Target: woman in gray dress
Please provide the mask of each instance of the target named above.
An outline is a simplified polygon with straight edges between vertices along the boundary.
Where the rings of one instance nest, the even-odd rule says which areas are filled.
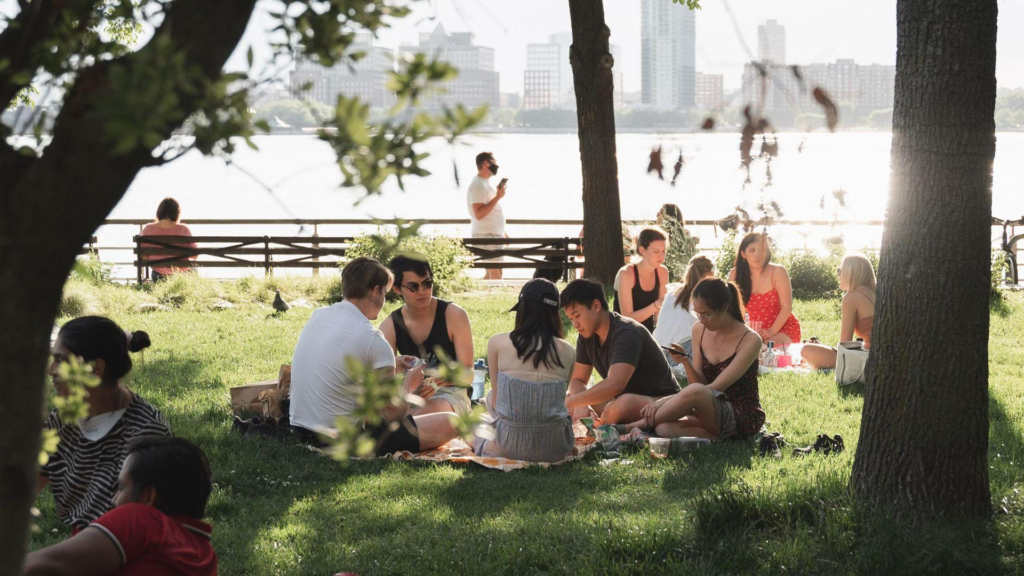
[[[554,284],[547,279],[533,279],[524,286],[513,309],[516,313],[514,331],[493,336],[488,343],[488,359],[492,388],[486,398],[488,433],[477,436],[474,449],[478,455],[499,457],[536,462],[557,462],[568,456],[575,447],[571,420],[565,405],[565,396],[570,375],[575,362],[575,350],[563,337],[561,320],[559,316],[559,294]]]

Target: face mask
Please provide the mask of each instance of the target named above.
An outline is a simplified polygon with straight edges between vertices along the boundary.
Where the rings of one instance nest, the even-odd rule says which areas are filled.
[[[490,171],[493,175],[497,175],[499,167],[498,165],[492,163],[491,165],[490,163]]]

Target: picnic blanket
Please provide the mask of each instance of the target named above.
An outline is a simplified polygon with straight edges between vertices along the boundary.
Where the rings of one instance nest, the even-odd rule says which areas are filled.
[[[485,457],[477,456],[463,440],[457,438],[438,448],[420,453],[414,453],[406,451],[394,453],[385,457],[397,460],[413,460],[435,462],[474,463],[489,468],[505,471],[519,470],[533,466],[548,468],[553,465],[559,465],[581,459],[584,455],[596,445],[594,437],[575,437],[575,445],[571,454],[563,460],[553,463],[540,463],[497,457]]]

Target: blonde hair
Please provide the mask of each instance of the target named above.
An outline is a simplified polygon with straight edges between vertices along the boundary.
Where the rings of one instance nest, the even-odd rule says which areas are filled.
[[[680,290],[675,300],[675,304],[685,309],[689,308],[692,293],[696,285],[707,275],[713,273],[714,267],[714,263],[707,257],[703,255],[697,255],[690,259],[684,285]]]
[[[864,254],[858,253],[852,253],[846,255],[843,259],[840,268],[840,286],[842,287],[844,279],[846,280],[846,290],[851,291],[855,290],[865,285],[875,291],[876,287],[876,277],[871,262]]]

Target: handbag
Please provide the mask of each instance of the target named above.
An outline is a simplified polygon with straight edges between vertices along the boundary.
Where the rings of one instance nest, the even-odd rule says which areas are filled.
[[[837,384],[841,386],[846,386],[865,382],[865,371],[870,351],[863,349],[863,342],[857,341],[839,342],[837,349],[837,356],[835,373]]]

